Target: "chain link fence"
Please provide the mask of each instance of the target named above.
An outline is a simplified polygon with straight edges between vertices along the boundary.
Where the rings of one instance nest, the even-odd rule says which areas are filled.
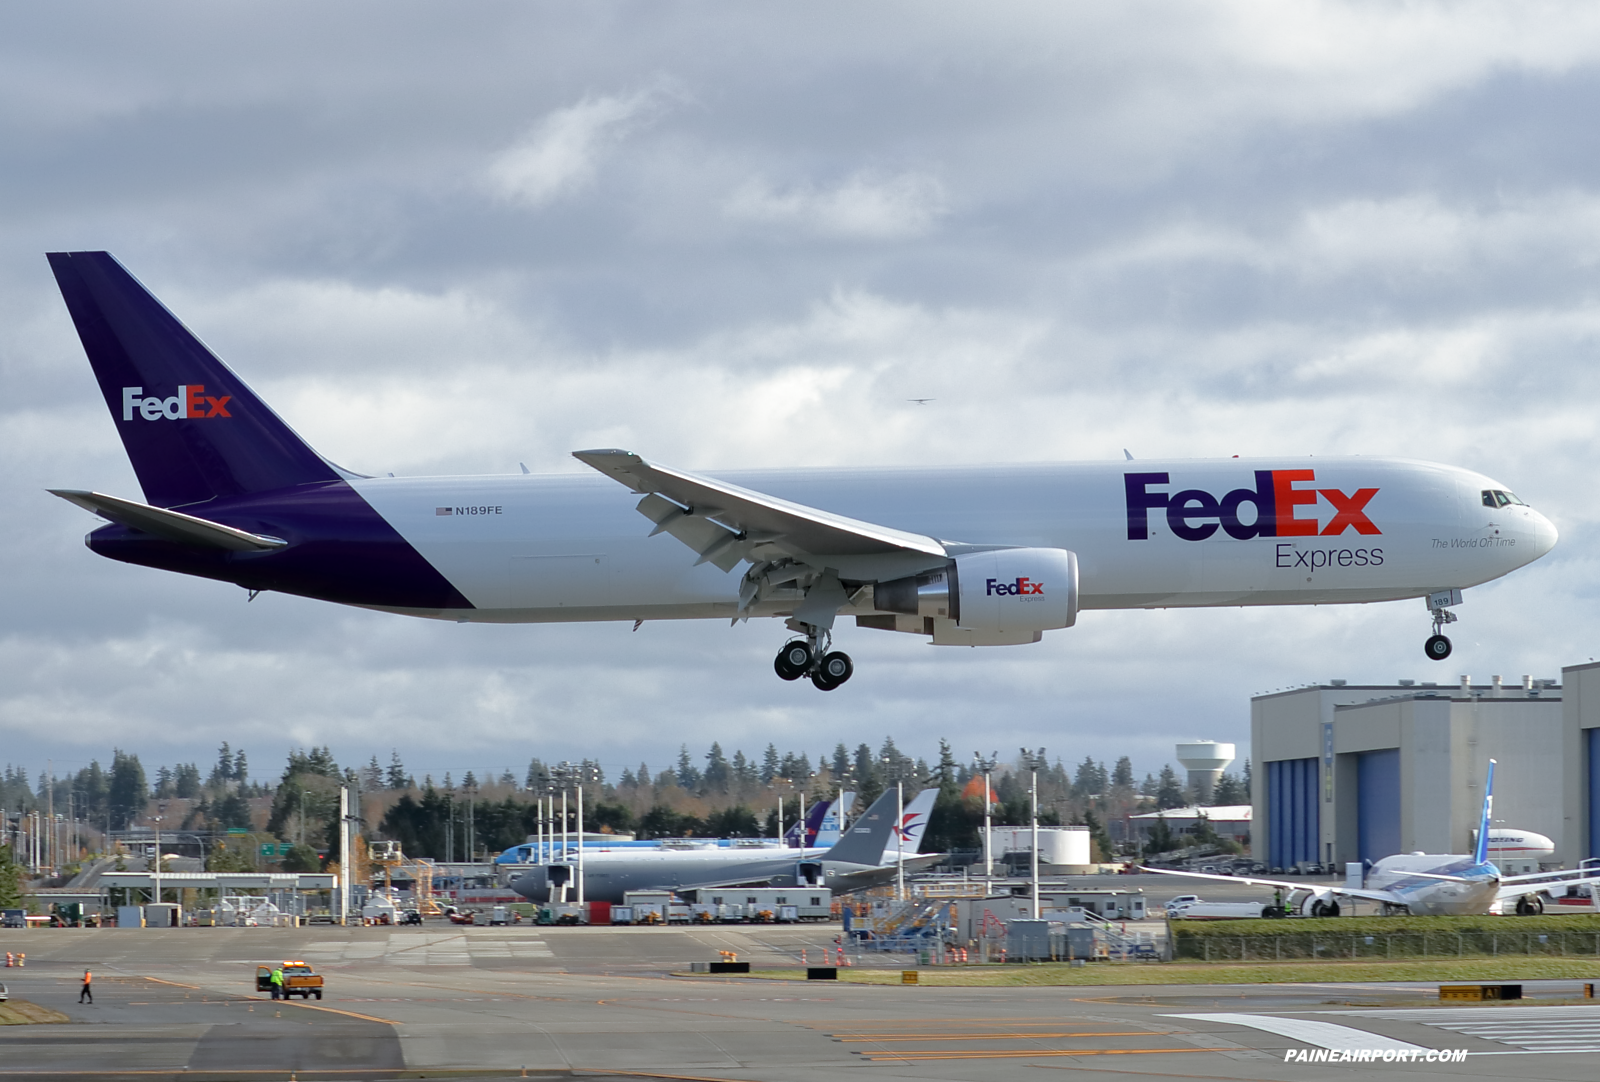
[[[1439,958],[1524,957],[1600,957],[1600,932],[1474,931],[1405,932],[1366,934],[1309,933],[1263,936],[1175,935],[1174,959],[1207,961],[1372,960]]]

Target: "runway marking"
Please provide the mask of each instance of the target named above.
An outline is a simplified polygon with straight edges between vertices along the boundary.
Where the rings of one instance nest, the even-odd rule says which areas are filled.
[[[863,1053],[863,1057],[873,1061],[926,1062],[945,1060],[962,1060],[1016,1058],[1028,1059],[1079,1056],[1142,1055],[1205,1052],[1232,1052],[1238,1049],[1189,1046],[1182,1048],[1129,1049],[1100,1049],[964,1051],[931,1051],[926,1053],[906,1052]]]
[[[1208,1021],[1256,1029],[1319,1047],[1338,1050],[1426,1050],[1422,1046],[1367,1031],[1325,1022],[1294,1018],[1232,1013],[1212,1014],[1178,1014],[1162,1016],[1201,1021]]]
[[[835,1036],[841,1043],[880,1043],[893,1041],[901,1042],[994,1040],[1036,1040],[1087,1037],[1132,1036],[1151,1036],[1151,1031],[1111,1031],[1021,1033],[1012,1034],[1002,1033],[946,1035],[869,1035]]]
[[[285,1002],[289,1005],[311,1010],[337,1014],[365,1021],[387,1024],[393,1026],[399,1026],[404,1023],[393,1020],[330,1007],[301,1002],[297,1003],[291,1000]]]
[[[200,986],[167,980],[148,976],[143,976],[142,979],[156,983],[195,990],[205,990]]]

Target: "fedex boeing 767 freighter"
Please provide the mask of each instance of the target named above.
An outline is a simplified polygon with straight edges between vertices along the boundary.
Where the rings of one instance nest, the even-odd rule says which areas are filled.
[[[1337,604],[1425,598],[1432,625],[1426,656],[1442,661],[1452,649],[1442,631],[1464,589],[1503,576],[1550,551],[1558,535],[1552,524],[1497,481],[1467,469],[1389,458],[1185,460],[943,468],[766,470],[706,475],[674,469],[621,449],[574,451],[595,474],[409,478],[364,476],[323,459],[106,252],[51,253],[49,261],[141,486],[145,502],[84,491],[54,492],[110,521],[86,538],[91,551],[126,562],[371,609],[462,622],[550,622],[782,617],[794,635],[774,661],[778,676],[831,690],[851,677],[852,662],[830,646],[837,619],[854,615],[857,626],[922,635],[936,645],[992,646],[1038,642],[1045,631],[1073,627],[1080,610],[1209,606]]]

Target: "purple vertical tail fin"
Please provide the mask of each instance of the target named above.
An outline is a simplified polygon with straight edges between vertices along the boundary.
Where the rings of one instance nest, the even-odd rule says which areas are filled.
[[[216,498],[337,480],[342,476],[295,433],[107,252],[49,253],[51,267],[147,501],[162,508],[190,504]]]

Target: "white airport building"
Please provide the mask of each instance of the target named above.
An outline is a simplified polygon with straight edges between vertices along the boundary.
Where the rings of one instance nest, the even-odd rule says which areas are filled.
[[[1375,860],[1398,852],[1471,853],[1475,843],[1489,758],[1497,759],[1493,827],[1538,832],[1556,843],[1548,866],[1576,867],[1585,858],[1600,857],[1600,662],[1564,668],[1562,680],[1525,678],[1509,683],[1498,676],[1483,684],[1463,676],[1454,684],[1401,681],[1392,685],[1354,685],[1339,681],[1254,697],[1251,704],[1253,773],[1251,857],[1275,869]]]

